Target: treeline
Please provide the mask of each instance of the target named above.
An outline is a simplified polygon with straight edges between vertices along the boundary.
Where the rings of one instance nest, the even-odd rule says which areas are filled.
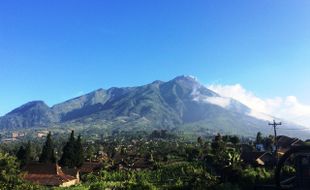
[[[57,161],[55,154],[55,147],[53,142],[51,133],[48,133],[46,140],[42,148],[41,154],[39,155],[39,159],[38,161],[42,163],[55,163],[57,162],[62,166],[70,168],[79,167],[83,164],[84,160],[84,153],[80,134],[77,139],[75,139],[74,132],[75,131],[72,131],[68,140],[64,146],[63,147],[62,151],[62,155],[59,161]],[[21,168],[27,164],[35,159],[32,153],[32,146],[30,141],[28,141],[28,142],[25,146],[21,145],[16,155],[21,164]]]

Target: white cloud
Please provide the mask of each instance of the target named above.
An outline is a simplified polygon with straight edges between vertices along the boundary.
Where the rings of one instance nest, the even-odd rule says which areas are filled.
[[[231,100],[230,98],[216,97],[208,97],[203,100],[209,103],[217,105],[225,108],[229,106],[230,104],[230,100]]]
[[[310,126],[310,105],[306,105],[299,102],[295,96],[279,97],[264,99],[258,97],[253,93],[243,88],[240,84],[230,85],[215,85],[209,85],[208,88],[216,92],[224,97],[229,97],[237,100],[246,105],[254,111],[249,114],[258,117],[264,116],[264,114],[270,115],[300,124],[306,126]]]
[[[248,115],[256,118],[268,121],[270,121],[274,119],[275,118],[271,116],[261,112],[251,109],[250,113],[248,113]]]
[[[199,87],[195,86],[191,94],[193,98],[194,101],[210,103],[210,104],[214,104],[220,106],[224,108],[226,108],[230,105],[231,101],[231,98],[221,97],[213,96],[215,97],[210,96],[206,96],[201,94],[199,91]]]

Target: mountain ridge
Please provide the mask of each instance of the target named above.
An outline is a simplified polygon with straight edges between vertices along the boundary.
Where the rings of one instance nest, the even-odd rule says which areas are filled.
[[[81,126],[85,127],[98,126],[105,130],[149,130],[162,129],[186,131],[193,133],[211,133],[220,132],[253,136],[255,132],[262,131],[266,133],[270,133],[270,129],[266,127],[267,120],[257,118],[251,115],[252,110],[238,101],[230,98],[223,97],[199,83],[195,77],[182,75],[166,82],[157,80],[145,85],[134,87],[113,87],[106,90],[101,88],[86,94],[68,100],[50,107],[46,105],[43,101],[35,101],[29,102],[13,110],[4,116],[0,118],[0,129],[42,128],[48,128],[55,125],[61,127],[69,125]]]

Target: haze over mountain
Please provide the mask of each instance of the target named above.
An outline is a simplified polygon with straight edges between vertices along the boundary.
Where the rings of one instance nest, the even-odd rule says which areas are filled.
[[[0,118],[0,130],[11,130],[29,128],[68,127],[82,127],[86,128],[97,127],[109,131],[122,130],[126,131],[131,130],[144,130],[149,131],[157,129],[164,129],[196,134],[207,134],[219,132],[240,135],[253,136],[259,131],[266,133],[272,132],[267,125],[267,121],[274,118],[251,109],[234,99],[222,97],[199,83],[194,77],[188,76],[180,76],[167,82],[159,81],[155,81],[151,84],[135,87],[100,89],[55,105],[51,107],[47,106],[43,101],[35,101],[27,103],[17,108]],[[295,136],[305,137],[310,135],[303,132],[294,131],[290,133]],[[291,124],[291,126],[297,129],[301,126]]]

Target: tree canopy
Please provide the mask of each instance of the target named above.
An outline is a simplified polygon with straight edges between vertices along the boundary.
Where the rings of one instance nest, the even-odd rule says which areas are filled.
[[[78,140],[75,140],[74,133],[74,131],[72,131],[68,140],[68,141],[63,148],[63,153],[61,158],[59,162],[61,164],[59,165],[65,166],[70,168],[79,167],[83,164],[84,160],[83,149],[81,141],[81,136],[79,135],[77,139]]]
[[[54,151],[54,147],[51,137],[51,133],[48,133],[46,140],[46,141],[43,147],[42,152],[39,159],[40,162],[46,162],[44,163],[48,162],[55,163],[56,161],[56,159]]]

